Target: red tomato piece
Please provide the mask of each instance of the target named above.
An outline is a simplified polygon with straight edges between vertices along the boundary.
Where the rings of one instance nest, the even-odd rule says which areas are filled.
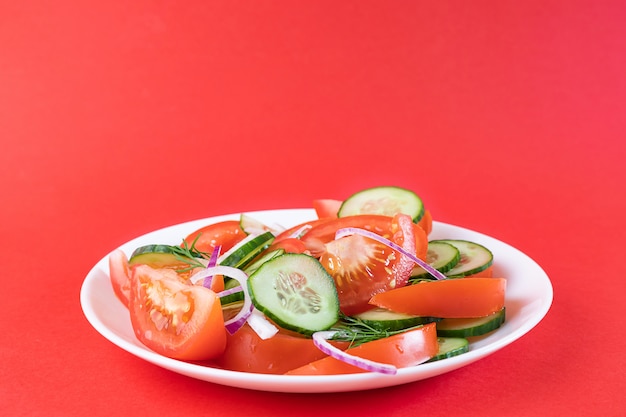
[[[135,335],[142,343],[155,352],[168,357],[183,360],[206,360],[214,358],[223,353],[226,343],[226,333],[220,301],[215,292],[201,286],[181,283],[176,273],[169,269],[154,269],[146,265],[138,265],[132,269],[129,307],[132,325]]]
[[[327,218],[323,219],[320,219],[304,222],[285,230],[276,236],[273,242],[275,243],[288,238],[299,237],[301,236],[294,236],[300,232],[303,234],[307,232],[312,228],[320,225],[327,222],[332,219]]]
[[[396,312],[415,315],[445,318],[461,318],[484,317],[501,310],[504,306],[506,282],[505,278],[454,278],[436,281],[425,281],[399,288],[375,295],[370,299],[370,304]]]
[[[410,253],[415,253],[414,224],[409,216],[400,214],[393,217],[363,215],[341,218],[310,230],[303,238],[311,252],[320,251],[319,260],[335,281],[342,312],[347,315],[354,315],[371,308],[368,302],[373,295],[394,288],[404,286],[407,282],[414,264],[409,258],[398,253],[386,245],[370,238],[355,234],[334,240],[335,232],[344,227],[357,227],[376,232],[402,247]],[[319,245],[313,249],[313,244]]]
[[[429,235],[432,231],[432,225],[433,221],[431,213],[429,210],[425,210],[424,214],[417,224],[424,230],[427,235]]]
[[[276,242],[272,243],[268,249],[266,249],[265,254],[275,250],[282,249],[288,253],[304,253],[307,249],[303,241],[299,239],[295,238],[286,238]]]
[[[344,201],[332,199],[318,199],[313,201],[313,207],[319,219],[326,218],[337,218],[339,210]]]
[[[362,358],[382,363],[393,365],[399,368],[417,365],[426,361],[436,355],[439,349],[435,323],[430,323],[421,327],[388,337],[365,343],[353,348],[347,349],[346,352]],[[302,367],[287,372],[288,375],[326,375],[360,373],[367,371],[334,358],[328,355],[323,359],[308,364]]]
[[[211,254],[215,247],[221,246],[221,252],[224,253],[246,237],[246,234],[240,226],[240,222],[236,220],[220,222],[206,226],[195,231],[187,236],[184,240],[189,247],[195,242],[194,248],[198,251]]]
[[[112,286],[115,294],[120,301],[127,307],[129,306],[130,292],[130,270],[128,258],[123,251],[117,249],[111,253],[108,259],[109,261],[109,273]]]
[[[298,335],[294,335],[282,330],[271,338],[263,340],[246,324],[233,335],[227,335],[227,345],[223,354],[214,361],[215,366],[233,371],[269,374],[282,374],[290,370],[320,359],[326,356],[322,351],[315,346],[312,339]],[[339,349],[346,349],[349,343],[345,342],[337,343],[333,342]]]

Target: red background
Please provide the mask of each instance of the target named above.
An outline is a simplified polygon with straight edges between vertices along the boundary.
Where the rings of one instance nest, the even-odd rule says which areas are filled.
[[[626,390],[623,329],[625,197],[626,5],[621,1],[201,1],[171,2],[152,0],[90,2],[0,1],[0,208],[2,313],[0,323],[0,414],[60,416],[125,414],[228,415],[451,415],[624,415]],[[360,189],[383,183],[411,188],[420,194],[436,219],[480,231],[516,246],[536,260],[551,277],[555,294],[553,306],[544,320],[526,336],[488,358],[448,374],[412,384],[362,393],[299,395],[249,391],[196,381],[143,362],[106,341],[84,320],[77,295],[90,267],[111,249],[143,233],[180,222],[227,213],[278,208],[309,207],[313,198],[343,198]]]

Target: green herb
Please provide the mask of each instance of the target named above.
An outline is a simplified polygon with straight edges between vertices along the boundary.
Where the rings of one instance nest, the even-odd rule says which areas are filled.
[[[194,240],[190,247],[184,239],[180,247],[176,246],[171,247],[172,252],[176,259],[189,265],[189,267],[180,270],[179,272],[184,272],[189,271],[195,268],[204,268],[207,266],[198,260],[201,259],[209,259],[210,255],[208,253],[200,251],[195,248],[195,244],[200,236],[199,234]]]
[[[392,336],[422,326],[420,325],[404,329],[392,331],[379,329],[372,327],[362,320],[353,317],[343,316],[340,320],[337,325],[330,329],[330,331],[336,331],[336,334],[330,340],[350,342],[350,348],[364,343]]]

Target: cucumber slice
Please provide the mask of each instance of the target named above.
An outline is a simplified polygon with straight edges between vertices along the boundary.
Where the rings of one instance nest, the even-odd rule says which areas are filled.
[[[432,362],[448,358],[459,355],[465,353],[469,351],[469,342],[467,339],[460,337],[438,337],[439,350],[437,354],[427,362]]]
[[[244,269],[244,273],[245,272],[250,275],[264,263],[271,259],[284,253],[284,249],[277,249],[261,256],[262,257],[253,262]],[[222,305],[242,300],[244,296],[242,291],[221,297],[221,301]],[[241,284],[236,280],[231,278],[225,277],[225,281],[224,288],[226,290],[234,288]]]
[[[352,317],[361,321],[372,328],[382,331],[396,331],[440,320],[440,318],[416,316],[394,312],[381,308],[375,308],[359,314]]]
[[[200,259],[202,259],[200,256],[191,258],[186,256],[181,255],[181,248],[176,246],[159,244],[152,244],[136,248],[132,253],[129,259],[129,265],[136,265],[143,264],[148,265],[154,268],[171,268],[177,270],[182,270],[191,268],[195,266],[202,266]]]
[[[457,265],[461,258],[460,251],[452,244],[442,241],[430,241],[428,247],[426,262],[431,266],[440,272],[445,274],[450,270]],[[418,266],[413,268],[410,280],[412,282],[425,279],[433,279],[432,275],[422,268]]]
[[[280,248],[264,254],[263,254],[257,259],[244,268],[244,272],[250,275],[256,271],[261,265],[275,257],[281,255],[285,253],[284,249]]]
[[[480,336],[497,329],[505,322],[505,307],[499,311],[489,316],[479,318],[455,319],[444,319],[437,323],[437,335],[443,337],[465,337]]]
[[[281,327],[301,333],[309,335],[317,331],[327,330],[339,320],[339,301],[334,282],[332,278],[317,259],[305,254],[286,253],[273,258],[263,264],[248,278],[248,286],[251,298],[254,306]]]
[[[240,226],[243,231],[248,234],[259,234],[265,232],[271,232],[274,234],[276,234],[282,230],[277,226],[273,226],[266,224],[255,218],[245,213],[240,214]]]
[[[457,240],[447,239],[438,241],[448,243],[454,246],[459,250],[461,258],[455,266],[446,272],[447,277],[462,277],[478,273],[483,271],[490,267],[493,263],[493,255],[491,251],[485,247],[477,243],[464,240]]]
[[[218,265],[228,266],[243,269],[258,255],[270,245],[275,236],[270,232],[266,232],[259,235],[249,235],[228,251],[221,255],[218,261]]]
[[[234,293],[220,297],[220,302],[223,307],[228,304],[239,302],[244,300],[244,295],[243,291],[239,291]],[[224,276],[224,290],[228,290],[240,286],[240,284],[237,280]]]
[[[425,210],[423,203],[420,197],[412,191],[403,188],[391,186],[381,186],[363,190],[354,194],[345,200],[340,207],[338,213],[338,217],[343,217],[361,214],[379,214],[392,216],[400,212],[411,216],[414,222],[418,222],[423,217]]]

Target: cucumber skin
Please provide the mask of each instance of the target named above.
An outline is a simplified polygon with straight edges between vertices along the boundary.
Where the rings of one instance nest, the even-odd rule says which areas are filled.
[[[354,317],[373,328],[380,331],[396,331],[403,330],[408,328],[439,321],[442,319],[434,317],[411,316],[389,312],[380,313],[380,315],[388,315],[389,318],[378,318],[372,317],[366,312],[355,316]]]
[[[481,324],[466,327],[450,328],[441,328],[453,320],[459,322],[466,319],[445,319],[438,323],[437,334],[440,337],[471,337],[482,336],[495,330],[502,326],[506,320],[506,308],[504,308],[498,312],[493,314],[491,319]],[[482,320],[479,318],[477,319],[467,319],[468,324],[469,322]]]
[[[439,241],[447,243],[454,245],[455,241],[462,244],[469,244],[474,245],[482,249],[485,253],[489,254],[490,259],[486,262],[480,265],[473,268],[461,271],[460,274],[457,270],[461,267],[458,264],[446,273],[449,278],[459,278],[476,274],[483,271],[487,269],[493,265],[493,253],[489,249],[482,245],[475,242],[465,240],[451,239],[442,239]],[[462,258],[464,253],[462,249],[456,246],[461,253]]]
[[[390,194],[397,193],[403,193],[409,196],[418,203],[418,213],[416,214],[410,213],[412,219],[415,223],[419,222],[425,213],[425,208],[422,200],[415,192],[401,187],[393,186],[379,186],[362,190],[353,194],[345,200],[342,203],[338,211],[338,217],[342,217],[361,214],[373,214],[368,212],[363,212],[360,210],[356,211],[351,206],[353,203],[353,199],[357,199],[366,194],[373,194],[379,192],[382,194],[386,193]]]
[[[440,241],[436,240],[429,242],[429,252],[432,247],[436,247],[440,245],[445,245],[453,248],[453,250],[457,252],[455,257],[444,264],[440,265],[436,262],[431,263],[431,266],[443,274],[454,268],[458,263],[461,258],[460,251],[453,245],[449,243],[439,240]],[[409,280],[410,283],[415,283],[421,280],[432,280],[433,276],[428,272],[420,267],[416,266],[413,270],[411,276]],[[418,273],[415,271],[422,271]]]
[[[427,362],[433,362],[459,355],[465,353],[469,352],[469,342],[467,339],[460,337],[442,337],[438,336],[438,341],[440,350],[436,355]],[[454,345],[458,345],[455,348]]]
[[[284,329],[291,330],[301,334],[309,336],[318,331],[329,330],[339,319],[340,314],[339,305],[339,300],[334,281],[319,261],[319,260],[309,255],[296,253],[283,253],[262,264],[249,278],[247,282],[249,292],[254,306],[271,320]],[[293,323],[293,318],[281,311],[280,306],[276,306],[276,300],[269,300],[273,304],[264,303],[262,299],[267,300],[267,294],[263,294],[262,291],[257,292],[256,281],[261,279],[260,288],[267,286],[268,282],[264,282],[267,276],[275,275],[272,264],[293,261],[298,262],[300,258],[301,260],[311,263],[311,268],[315,268],[314,271],[318,271],[326,282],[322,282],[319,286],[323,291],[325,289],[329,291],[325,299],[328,310],[322,324],[317,320],[314,326],[306,326],[301,323]],[[302,272],[302,268],[297,268],[296,271]]]

